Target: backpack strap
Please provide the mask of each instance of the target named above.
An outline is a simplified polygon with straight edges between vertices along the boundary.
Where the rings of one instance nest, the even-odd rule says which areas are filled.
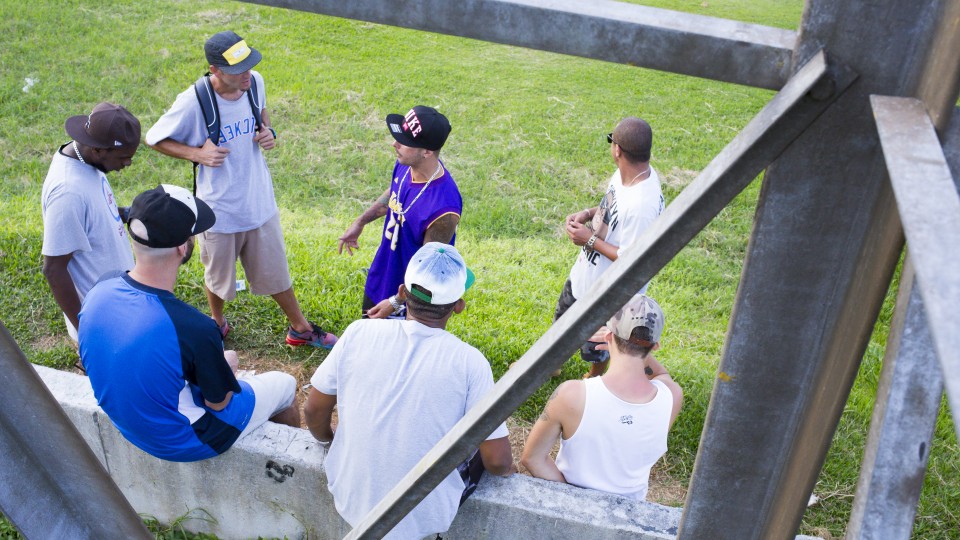
[[[195,93],[201,108],[208,137],[215,145],[219,145],[220,133],[220,117],[219,110],[212,85],[210,81],[210,72],[194,81],[194,87]],[[196,195],[197,185],[197,174],[199,163],[193,161],[193,194]]]
[[[262,112],[263,106],[260,100],[256,79],[251,73],[251,84],[250,88],[247,92],[248,100],[255,119],[255,130],[259,132],[262,127]]]

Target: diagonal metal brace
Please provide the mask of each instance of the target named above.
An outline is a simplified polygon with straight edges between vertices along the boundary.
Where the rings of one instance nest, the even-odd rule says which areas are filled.
[[[791,72],[793,50],[798,36],[794,31],[608,0],[439,0],[244,0],[252,3],[297,10],[561,53],[775,90],[783,87]]]
[[[870,98],[885,160],[921,294],[935,350],[940,361],[949,405],[955,416],[960,410],[960,289],[960,197],[935,129],[923,103],[916,99],[874,95]],[[960,438],[960,422],[954,422],[955,430]]]
[[[770,163],[774,160],[847,89],[856,78],[856,73],[832,60],[822,51],[810,60],[675,200],[639,239],[619,257],[585,298],[578,301],[550,328],[496,384],[492,390],[466,414],[348,535],[348,539],[371,539],[383,537],[518,407],[541,386],[550,372],[563,364],[577,348],[621,306],[661,269]]]
[[[29,362],[4,325],[0,322],[0,387],[4,388],[5,406],[0,408],[0,493],[0,509],[26,538],[114,538],[149,539],[153,537]]]

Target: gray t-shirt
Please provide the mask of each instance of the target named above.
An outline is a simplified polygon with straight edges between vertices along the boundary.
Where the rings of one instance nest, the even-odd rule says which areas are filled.
[[[312,385],[323,394],[337,395],[338,429],[324,464],[337,510],[346,521],[355,526],[465,414],[494,384],[490,366],[483,354],[444,330],[429,327],[412,320],[361,320],[351,324],[311,379]],[[395,539],[419,539],[426,535],[447,531],[455,516],[464,485],[458,473],[454,471],[385,537]],[[487,440],[508,436],[506,425],[502,424]]]
[[[197,196],[212,207],[217,219],[210,231],[220,233],[231,233],[247,231],[260,227],[278,212],[270,173],[260,147],[253,139],[256,134],[254,117],[246,92],[236,100],[228,101],[215,93],[221,119],[220,147],[229,149],[230,153],[220,167],[198,167]],[[167,138],[189,146],[199,147],[204,144],[208,136],[201,108],[192,84],[188,89],[178,95],[173,105],[148,131],[144,139],[151,146]],[[260,104],[265,107],[265,91],[263,79],[257,71],[251,71],[257,83]]]
[[[42,254],[46,256],[59,256],[73,254],[67,269],[82,300],[101,276],[109,272],[131,270],[134,262],[126,230],[120,218],[113,192],[105,174],[94,167],[68,157],[58,151],[53,158],[42,188],[42,211],[44,228]]]

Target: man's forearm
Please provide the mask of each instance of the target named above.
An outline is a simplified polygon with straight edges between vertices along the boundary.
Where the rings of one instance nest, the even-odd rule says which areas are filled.
[[[168,138],[160,141],[150,147],[159,152],[168,156],[194,162],[199,162],[198,154],[201,148],[192,147]]]
[[[357,223],[362,226],[383,217],[387,214],[390,195],[389,188],[369,207],[356,219]]]
[[[42,271],[47,281],[56,302],[75,328],[79,328],[79,312],[81,308],[81,302],[74,283],[67,269],[68,258],[56,258],[44,257],[44,261]]]

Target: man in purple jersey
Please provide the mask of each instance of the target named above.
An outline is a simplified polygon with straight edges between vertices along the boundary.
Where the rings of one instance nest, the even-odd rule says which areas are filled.
[[[404,310],[396,295],[408,263],[418,249],[428,242],[454,244],[456,230],[462,210],[462,198],[456,183],[439,158],[440,152],[451,130],[448,119],[432,107],[416,106],[405,115],[393,114],[387,115],[386,122],[395,141],[393,145],[397,158],[390,187],[365,211],[353,222],[339,239],[339,253],[345,249],[351,256],[358,247],[358,239],[365,225],[386,216],[380,245],[368,272],[362,307],[364,318],[404,317]]]

